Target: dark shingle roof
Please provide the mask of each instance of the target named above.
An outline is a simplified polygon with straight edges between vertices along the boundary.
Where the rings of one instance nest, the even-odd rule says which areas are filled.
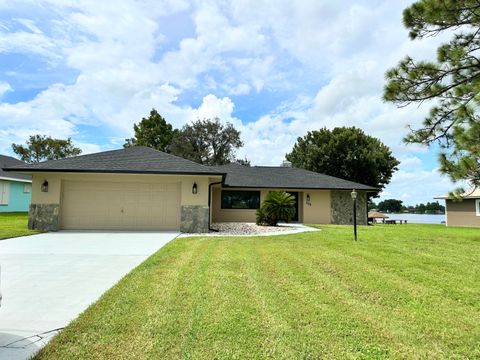
[[[232,164],[220,166],[206,166],[169,154],[146,147],[139,146],[119,150],[115,150],[32,164],[26,164],[18,160],[11,158],[15,163],[0,164],[9,171],[4,173],[6,177],[13,177],[11,171],[20,171],[29,173],[38,172],[85,172],[108,173],[178,174],[221,175],[226,174],[225,183],[226,187],[305,189],[329,189],[348,190],[355,189],[360,190],[375,191],[375,188],[365,185],[318,173],[296,168],[286,167],[270,167],[258,166],[250,167],[237,164]],[[28,175],[16,174],[14,175],[30,178]]]
[[[227,173],[225,180],[225,186],[232,187],[264,188],[307,189],[327,189],[350,190],[355,189],[359,190],[376,191],[373,187],[330,176],[297,168],[289,167],[278,167],[256,166],[250,167],[237,164],[230,164],[215,167],[218,171]]]
[[[31,180],[31,176],[23,174],[21,174],[13,172],[7,172],[3,170],[3,168],[15,166],[23,166],[27,164],[15,158],[9,156],[1,155],[0,156],[0,178],[5,178],[23,180]]]
[[[223,175],[211,167],[204,166],[182,158],[146,147],[139,146],[134,147],[91,154],[62,159],[43,162],[36,164],[25,164],[18,166],[8,166],[8,170],[13,170],[29,172],[86,172],[109,173],[180,174],[190,174]]]

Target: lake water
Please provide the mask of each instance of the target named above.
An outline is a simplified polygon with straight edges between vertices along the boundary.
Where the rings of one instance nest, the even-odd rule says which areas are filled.
[[[429,224],[440,224],[444,221],[446,221],[446,215],[420,214],[387,214],[391,220],[406,220],[410,223]]]

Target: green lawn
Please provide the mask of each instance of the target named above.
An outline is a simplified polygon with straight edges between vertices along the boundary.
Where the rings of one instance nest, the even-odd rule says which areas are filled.
[[[0,240],[8,238],[17,237],[21,236],[35,234],[39,232],[37,231],[27,229],[28,217],[28,213],[0,213]]]
[[[243,238],[223,237],[176,239],[151,257],[123,279],[56,337],[38,354],[37,359],[253,359],[273,358],[278,359],[420,358],[431,359],[446,358],[471,359],[480,357],[480,229],[462,229],[433,225],[379,225],[372,227],[360,227],[359,234],[361,241],[353,243],[351,227],[323,226],[320,232],[271,237]]]

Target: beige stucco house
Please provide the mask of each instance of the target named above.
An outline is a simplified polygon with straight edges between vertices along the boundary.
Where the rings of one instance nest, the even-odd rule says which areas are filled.
[[[376,191],[372,187],[325,175],[290,167],[251,167],[235,164],[213,167],[201,165],[182,158],[144,147],[134,147],[125,149],[115,150],[5,169],[32,175],[32,201],[29,214],[29,228],[52,231],[62,229],[143,230],[179,230],[185,232],[206,232],[212,222],[255,222],[255,210],[260,206],[269,190],[282,190],[290,192],[297,200],[295,221],[307,223],[329,223],[346,224],[352,221],[352,203],[350,192],[354,189],[358,192],[357,205],[358,223],[366,224],[366,197],[368,191]]]
[[[436,197],[435,199],[441,199],[445,200],[446,218],[446,226],[452,226],[475,227],[480,227],[480,189],[472,189],[465,192],[462,196],[462,200],[455,199],[448,195]]]

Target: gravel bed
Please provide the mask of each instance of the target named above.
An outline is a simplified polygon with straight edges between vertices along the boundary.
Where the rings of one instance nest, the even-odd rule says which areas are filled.
[[[218,230],[218,232],[210,232],[219,235],[254,235],[270,233],[275,233],[283,231],[291,231],[293,227],[283,225],[275,226],[260,226],[253,223],[239,223],[228,222],[224,223],[212,223],[211,226],[212,229]]]

